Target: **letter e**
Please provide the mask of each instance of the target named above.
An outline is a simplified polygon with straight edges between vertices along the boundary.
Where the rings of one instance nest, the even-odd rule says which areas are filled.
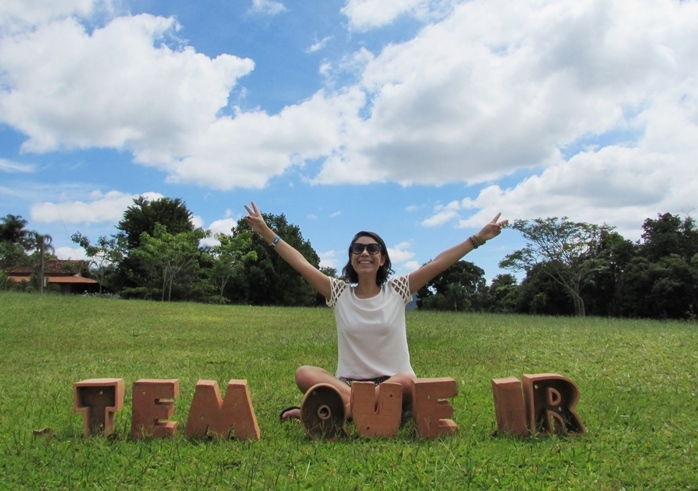
[[[452,419],[453,413],[453,406],[444,399],[456,397],[457,393],[457,385],[455,379],[448,378],[436,378],[416,379],[413,388],[413,416],[418,436],[425,438],[435,438],[439,436],[455,433],[458,428]]]

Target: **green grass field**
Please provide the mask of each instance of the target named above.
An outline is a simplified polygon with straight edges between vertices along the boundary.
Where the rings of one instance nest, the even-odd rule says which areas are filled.
[[[420,377],[452,377],[458,381],[459,395],[451,400],[459,434],[434,440],[418,439],[410,423],[391,440],[362,440],[352,431],[347,439],[334,442],[312,441],[298,423],[278,423],[279,408],[301,401],[292,374],[299,364],[319,365],[333,371],[337,360],[333,316],[330,309],[273,308],[125,301],[101,298],[0,293],[0,489],[532,489],[698,489],[698,327],[695,323],[408,312],[408,328],[413,366]],[[580,387],[581,396],[577,411],[587,431],[583,435],[564,437],[542,435],[523,439],[493,435],[496,425],[490,379],[551,372],[570,378]],[[247,379],[261,433],[260,441],[217,440],[192,442],[184,437],[187,413],[199,379],[216,380],[223,393],[230,379]],[[179,379],[180,387],[173,419],[179,423],[179,435],[170,440],[130,440],[131,385],[141,378]],[[100,377],[122,377],[126,384],[125,408],[116,415],[116,435],[83,439],[81,415],[73,411],[72,386],[76,381]],[[34,430],[50,428],[52,435],[34,436]]]

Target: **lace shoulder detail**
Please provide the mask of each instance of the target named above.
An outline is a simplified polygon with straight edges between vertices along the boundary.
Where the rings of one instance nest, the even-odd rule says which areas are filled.
[[[342,293],[348,285],[346,282],[335,278],[330,278],[331,288],[331,293],[330,298],[326,299],[326,305],[330,307],[334,307]]]
[[[405,303],[411,301],[412,297],[410,293],[409,278],[406,274],[392,279],[389,282],[393,289],[398,293]]]

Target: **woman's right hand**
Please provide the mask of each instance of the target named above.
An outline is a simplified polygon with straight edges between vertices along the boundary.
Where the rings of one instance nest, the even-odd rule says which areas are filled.
[[[268,227],[262,215],[257,206],[254,202],[251,202],[250,206],[244,205],[245,208],[248,213],[246,220],[253,230],[263,236],[263,233]]]

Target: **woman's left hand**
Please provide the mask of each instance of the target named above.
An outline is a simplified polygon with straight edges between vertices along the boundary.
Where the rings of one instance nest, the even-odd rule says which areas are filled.
[[[508,219],[498,221],[502,213],[498,213],[495,217],[478,232],[478,237],[483,240],[487,241],[495,237],[501,233],[502,228],[505,228],[508,224]]]

